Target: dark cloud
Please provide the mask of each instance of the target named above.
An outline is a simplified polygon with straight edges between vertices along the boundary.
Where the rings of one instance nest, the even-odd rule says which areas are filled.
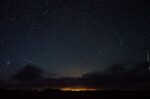
[[[110,89],[149,89],[150,87],[150,83],[149,85],[150,79],[150,71],[148,69],[148,64],[146,63],[140,63],[142,64],[138,64],[131,67],[133,68],[127,68],[126,65],[114,65],[109,68],[104,72],[103,73],[97,72],[88,73],[84,75],[83,75],[82,79],[84,80],[87,85],[96,87],[100,88],[102,87]]]
[[[105,89],[110,90],[136,90],[149,89],[150,87],[150,72],[148,69],[148,64],[146,63],[141,63],[139,64],[131,65],[131,67],[128,65],[115,64],[106,69],[105,71],[101,72],[93,71],[95,72],[90,72],[85,74],[81,77],[76,78],[72,77],[53,78],[47,77],[42,77],[42,70],[33,66],[30,64],[29,64],[22,69],[21,71],[16,74],[15,73],[15,78],[17,78],[17,80],[26,81],[30,81],[32,78],[32,82],[25,82],[22,84],[20,86],[18,81],[17,84],[16,84],[9,86],[10,87],[14,86],[17,88],[58,88],[67,87],[82,86],[95,88],[105,90]],[[8,84],[7,87],[8,88]]]
[[[20,81],[30,81],[41,78],[43,74],[44,71],[40,68],[36,67],[36,65],[31,63],[29,63],[23,67],[20,71],[13,75],[13,79]]]

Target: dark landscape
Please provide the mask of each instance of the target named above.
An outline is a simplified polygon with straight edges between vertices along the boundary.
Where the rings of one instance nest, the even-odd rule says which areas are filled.
[[[105,91],[84,91],[80,92],[72,91],[68,91],[66,92],[58,90],[47,89],[41,92],[35,91],[37,90],[33,91],[27,90],[26,91],[14,90],[7,90],[1,89],[0,92],[0,97],[11,98],[32,98],[32,99],[36,98],[57,99],[144,99],[142,98],[147,99],[149,99],[149,92],[148,90],[142,91],[143,90],[137,91],[119,91],[115,90]]]

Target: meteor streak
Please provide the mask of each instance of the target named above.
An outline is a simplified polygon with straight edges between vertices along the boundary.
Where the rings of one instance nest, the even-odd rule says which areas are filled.
[[[150,69],[150,61],[149,50],[147,52],[147,56],[148,66],[149,64],[148,69],[149,71]]]

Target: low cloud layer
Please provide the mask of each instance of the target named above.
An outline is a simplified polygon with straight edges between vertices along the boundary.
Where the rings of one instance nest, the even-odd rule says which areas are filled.
[[[4,84],[10,87],[23,88],[58,88],[65,87],[80,86],[91,87],[104,90],[103,89],[111,90],[115,89],[120,90],[129,90],[134,89],[132,90],[145,89],[150,89],[150,71],[148,68],[149,65],[146,63],[140,63],[142,64],[138,64],[129,66],[130,65],[115,64],[106,69],[105,71],[101,72],[93,71],[95,72],[90,72],[86,74],[79,78],[63,77],[65,78],[52,78],[48,77],[46,78],[41,76],[41,74],[37,76],[40,78],[29,81],[18,82],[15,80],[11,81],[14,83],[8,84]],[[40,73],[43,72],[39,69],[35,68],[33,69],[36,70],[40,71]],[[28,72],[26,73],[34,74],[35,71],[32,72],[34,73]],[[29,75],[32,77],[33,77],[33,75]],[[22,70],[24,70],[23,68]],[[20,73],[19,71],[18,73]],[[23,73],[25,73],[24,71]]]

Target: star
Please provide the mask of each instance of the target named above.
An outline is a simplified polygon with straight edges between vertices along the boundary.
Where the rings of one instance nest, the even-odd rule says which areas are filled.
[[[11,61],[9,59],[6,63],[7,66],[11,65]]]
[[[123,38],[122,40],[121,38],[120,45],[121,46],[123,46],[124,42]]]

